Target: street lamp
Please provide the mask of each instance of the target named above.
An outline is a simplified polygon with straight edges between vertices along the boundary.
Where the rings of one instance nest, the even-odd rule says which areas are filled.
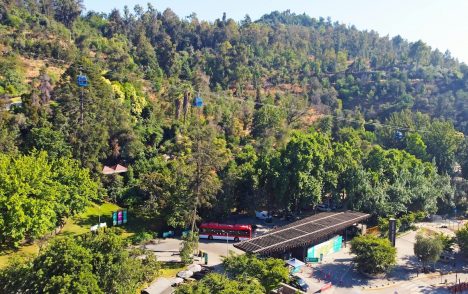
[[[229,242],[228,235],[228,231],[223,231],[223,233],[226,233],[226,239],[227,243],[225,244],[227,244],[226,251],[226,257],[228,257],[229,251]]]

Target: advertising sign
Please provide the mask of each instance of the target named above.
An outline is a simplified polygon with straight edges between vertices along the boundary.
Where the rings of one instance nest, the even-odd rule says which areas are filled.
[[[127,210],[123,210],[123,224],[126,224],[127,222]]]
[[[112,212],[112,218],[113,226],[116,226],[117,224],[117,212]]]
[[[120,225],[122,224],[123,220],[123,215],[122,211],[118,211],[117,216],[117,224]]]
[[[313,259],[314,258],[318,258],[337,252],[341,250],[342,246],[343,237],[341,236],[336,236],[322,243],[316,245],[312,247],[307,250],[307,258]]]

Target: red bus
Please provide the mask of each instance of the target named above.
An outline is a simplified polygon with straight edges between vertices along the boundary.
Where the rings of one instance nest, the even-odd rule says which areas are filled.
[[[231,225],[227,224],[211,223],[203,223],[200,225],[199,238],[204,239],[214,240],[212,239],[221,240],[225,240],[227,239],[235,241],[247,240],[252,237],[252,230],[251,225],[243,225],[239,224]]]

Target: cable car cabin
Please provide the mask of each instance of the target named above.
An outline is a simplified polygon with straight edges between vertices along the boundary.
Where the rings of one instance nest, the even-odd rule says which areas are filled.
[[[226,240],[241,241],[251,239],[252,235],[252,229],[251,225],[246,225],[236,224],[232,225],[230,224],[208,223],[202,223],[199,228],[200,229],[199,236],[200,239],[205,239],[214,240],[212,239],[221,240]]]
[[[77,80],[77,85],[81,87],[85,87],[88,86],[88,80],[86,76],[84,75],[78,75]]]
[[[396,131],[395,134],[395,139],[400,140],[402,140],[404,136],[404,134],[400,131]]]
[[[193,102],[193,106],[199,108],[203,106],[203,99],[200,97],[196,97]]]

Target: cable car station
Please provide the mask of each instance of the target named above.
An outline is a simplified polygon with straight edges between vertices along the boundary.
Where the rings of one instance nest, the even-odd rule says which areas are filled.
[[[371,215],[363,213],[350,211],[344,212],[323,212],[294,222],[272,230],[267,233],[249,240],[234,244],[235,247],[245,252],[266,256],[278,257],[288,259],[293,257],[303,261],[315,261],[320,255],[329,252],[335,252],[341,248],[343,237],[345,242],[347,238],[347,229],[353,226],[357,226],[359,222],[365,221]]]

